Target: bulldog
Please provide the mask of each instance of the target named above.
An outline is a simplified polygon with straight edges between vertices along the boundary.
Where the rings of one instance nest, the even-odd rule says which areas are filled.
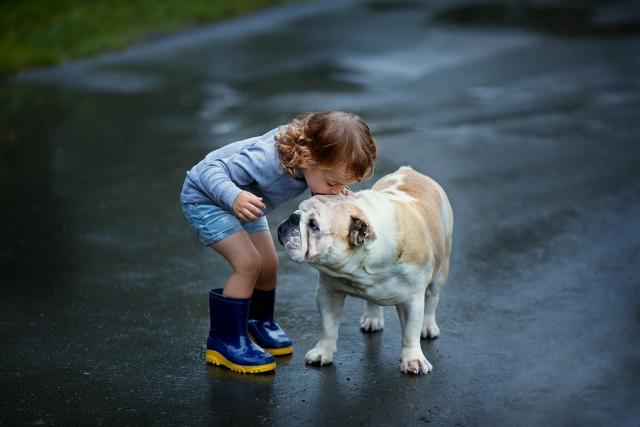
[[[278,226],[278,237],[288,256],[297,263],[307,262],[320,271],[316,295],[323,333],[317,343],[305,356],[306,363],[331,364],[336,351],[340,318],[346,295],[362,298],[366,302],[360,321],[361,330],[371,332],[380,331],[384,328],[383,306],[395,306],[401,323],[402,335],[401,372],[413,374],[426,374],[433,368],[422,353],[420,338],[435,338],[440,334],[435,315],[440,293],[447,279],[452,245],[453,213],[448,197],[439,184],[409,167],[402,167],[395,172],[383,177],[370,189],[344,196],[317,195],[302,202],[294,213]]]

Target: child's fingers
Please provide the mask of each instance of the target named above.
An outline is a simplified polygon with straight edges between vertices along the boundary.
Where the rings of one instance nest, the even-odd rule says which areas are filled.
[[[261,215],[263,214],[262,210],[265,208],[264,204],[262,204],[258,205],[254,203],[252,204],[247,204],[246,207],[250,209],[253,212],[259,215]]]
[[[241,210],[246,219],[246,221],[252,221],[256,219],[256,216],[250,211],[246,208],[245,208]]]
[[[260,214],[262,214],[262,210],[266,207],[260,199],[261,198],[254,197],[250,199],[246,203],[245,207],[249,207],[258,209],[260,210]]]
[[[248,204],[244,206],[244,208],[247,212],[248,211],[256,217],[261,216],[262,216],[263,212],[257,207],[251,204]]]
[[[252,205],[256,206],[261,209],[262,209],[266,208],[266,205],[262,202],[262,198],[260,197],[254,196],[254,197],[249,200],[249,201]]]

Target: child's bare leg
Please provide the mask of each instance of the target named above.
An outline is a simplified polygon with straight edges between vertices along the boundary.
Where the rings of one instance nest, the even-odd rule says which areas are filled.
[[[228,297],[244,299],[251,297],[254,286],[262,268],[260,254],[245,231],[241,231],[209,246],[222,255],[230,264],[234,270],[225,283],[224,288],[223,295]]]
[[[277,281],[278,257],[270,231],[262,231],[253,233],[248,236],[260,255],[261,259],[261,270],[255,284],[255,288],[260,290],[267,291],[274,289]]]
[[[248,328],[251,305],[251,298],[254,286],[261,269],[260,255],[245,231],[240,231],[210,246],[226,258],[234,270],[227,280],[223,289],[212,289],[209,293],[210,321],[211,325],[207,342],[207,349],[206,358],[209,363],[225,366],[230,369],[246,373],[257,373],[270,371],[275,369],[276,365],[274,357],[252,341],[248,333]]]

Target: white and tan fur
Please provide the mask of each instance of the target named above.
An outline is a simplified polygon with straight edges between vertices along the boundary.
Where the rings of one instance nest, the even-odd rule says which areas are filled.
[[[316,346],[307,353],[305,359],[307,363],[330,364],[336,351],[340,317],[346,294],[367,300],[359,324],[364,331],[378,331],[384,328],[383,306],[396,305],[402,328],[401,372],[417,374],[427,373],[433,369],[421,350],[420,338],[435,338],[440,334],[435,315],[440,292],[448,277],[452,242],[453,212],[444,190],[433,180],[408,167],[402,167],[395,172],[380,179],[372,188],[347,196],[316,196],[302,202],[293,215],[278,228],[279,238],[289,256],[296,262],[308,262],[321,272],[316,296],[322,324],[322,335]]]

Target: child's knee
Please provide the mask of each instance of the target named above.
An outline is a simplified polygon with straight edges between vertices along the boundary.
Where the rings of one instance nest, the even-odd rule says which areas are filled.
[[[279,261],[276,253],[272,255],[266,255],[268,256],[263,255],[261,261],[262,266],[261,267],[261,276],[276,276],[279,264]]]
[[[244,276],[253,277],[257,277],[263,269],[262,260],[260,255],[257,250],[252,250],[254,251],[249,251],[243,256],[232,264],[235,272]]]

